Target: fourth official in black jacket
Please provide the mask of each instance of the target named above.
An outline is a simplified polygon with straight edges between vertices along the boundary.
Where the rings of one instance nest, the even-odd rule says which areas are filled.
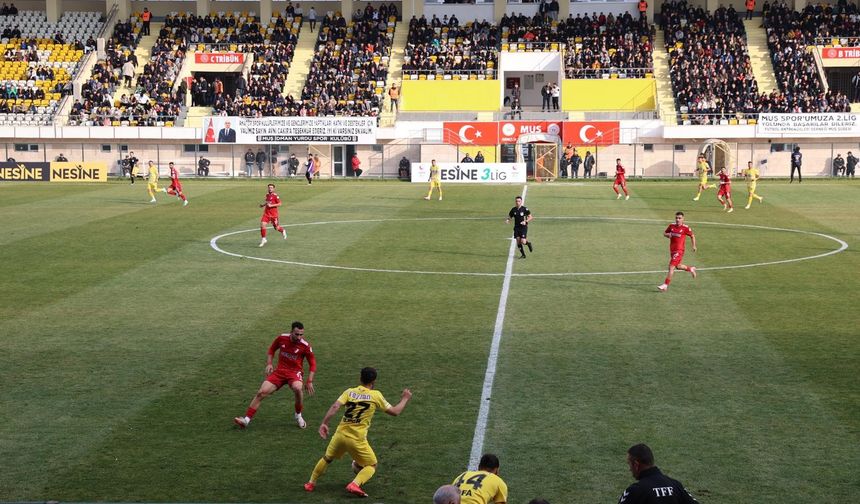
[[[651,450],[646,444],[636,444],[627,451],[627,461],[631,473],[637,481],[628,487],[620,497],[619,504],[699,504],[696,500],[689,494],[681,483],[665,475],[654,464],[654,458]]]

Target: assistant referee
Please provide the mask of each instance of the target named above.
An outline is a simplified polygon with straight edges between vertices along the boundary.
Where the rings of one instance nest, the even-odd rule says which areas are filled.
[[[528,225],[533,219],[530,210],[524,206],[522,196],[515,197],[515,206],[509,212],[506,223],[514,222],[513,236],[517,243],[518,248],[521,253],[521,258],[527,258],[524,249],[524,245],[528,247],[530,252],[534,252],[532,244],[527,238],[528,230]]]

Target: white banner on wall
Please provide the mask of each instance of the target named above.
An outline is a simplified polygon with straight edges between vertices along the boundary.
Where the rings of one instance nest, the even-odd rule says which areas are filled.
[[[761,113],[756,126],[757,136],[764,137],[771,135],[788,136],[832,136],[845,135],[860,136],[860,116],[850,113],[822,113],[800,114],[779,114]]]
[[[204,117],[202,125],[202,142],[206,144],[217,143],[262,144],[377,144],[377,125],[375,117],[275,117],[253,118],[226,116]]]
[[[437,163],[440,169],[440,178],[443,183],[479,183],[483,184],[498,183],[526,183],[526,163]],[[416,183],[428,183],[430,178],[430,163],[413,163],[411,169],[411,182]]]

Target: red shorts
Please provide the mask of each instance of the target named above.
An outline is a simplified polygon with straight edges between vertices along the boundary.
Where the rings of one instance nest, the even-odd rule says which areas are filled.
[[[278,223],[279,216],[277,214],[273,214],[266,212],[265,211],[261,218],[261,223],[265,224],[266,223],[271,223],[275,225],[279,224]]]
[[[177,192],[182,192],[182,188],[181,184],[177,181],[173,181],[169,187],[168,189],[173,190]]]
[[[622,177],[616,177],[614,184],[617,185],[625,185],[626,181],[626,179]]]
[[[265,381],[267,381],[275,385],[279,389],[286,384],[288,385],[296,381],[302,382],[302,372],[291,371],[276,369],[273,373],[267,376]]]
[[[684,254],[684,250],[677,251],[670,251],[670,266],[674,266],[676,267],[680,265],[683,259]]]
[[[718,192],[718,196],[724,196],[731,197],[731,187],[726,185],[721,185]]]

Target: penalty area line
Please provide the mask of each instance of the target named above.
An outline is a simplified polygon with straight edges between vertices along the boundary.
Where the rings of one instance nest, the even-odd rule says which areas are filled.
[[[503,331],[507,300],[509,293],[516,246],[516,240],[512,239],[510,245],[494,329],[482,390],[478,414],[468,466],[472,470],[477,469],[483,450],[484,442],[488,420],[494,380],[496,372],[500,343]],[[528,185],[524,185],[521,195],[524,203],[525,202]]]

